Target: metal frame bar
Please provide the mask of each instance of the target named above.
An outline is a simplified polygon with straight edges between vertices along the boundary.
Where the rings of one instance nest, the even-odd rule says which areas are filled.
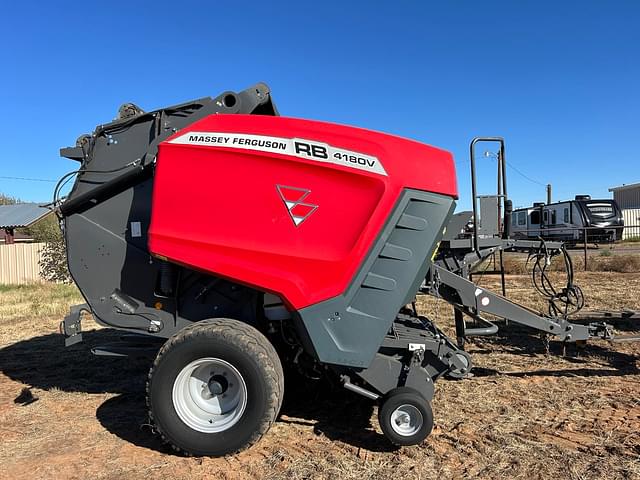
[[[504,138],[500,137],[475,137],[470,144],[470,160],[472,195],[472,202],[474,221],[474,230],[473,234],[474,248],[478,254],[479,252],[477,216],[477,201],[478,197],[477,192],[476,172],[475,149],[476,144],[483,142],[496,142],[500,143],[498,172],[499,184],[501,183],[503,188],[502,197],[503,204],[508,198],[506,180],[506,166],[505,143]]]
[[[438,277],[438,281],[431,284],[431,294],[440,296],[457,308],[464,308],[478,316],[484,312],[515,322],[558,337],[560,341],[572,342],[594,338],[614,340],[611,329],[607,324],[601,322],[584,325],[575,324],[562,317],[546,317],[513,302],[504,297],[479,287],[469,280],[435,264],[433,264],[433,275]],[[443,285],[450,289],[443,289],[439,287]],[[455,296],[450,292],[455,292]]]

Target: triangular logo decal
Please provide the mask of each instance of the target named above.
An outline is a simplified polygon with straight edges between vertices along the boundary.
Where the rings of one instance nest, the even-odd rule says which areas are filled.
[[[304,202],[311,192],[311,190],[302,188],[280,185],[276,185],[277,190],[295,226],[297,227],[305,221],[318,207],[318,205]]]

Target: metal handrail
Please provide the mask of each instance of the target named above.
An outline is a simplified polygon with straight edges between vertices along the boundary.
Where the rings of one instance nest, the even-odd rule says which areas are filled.
[[[476,181],[475,154],[475,145],[480,142],[497,142],[500,144],[498,168],[499,181],[498,182],[502,187],[502,192],[496,192],[501,197],[504,205],[508,197],[507,197],[506,174],[506,167],[505,144],[504,138],[500,137],[474,137],[470,144],[470,160],[472,195],[474,231],[473,239],[474,245],[474,250],[479,254],[478,230],[477,199],[478,199]]]

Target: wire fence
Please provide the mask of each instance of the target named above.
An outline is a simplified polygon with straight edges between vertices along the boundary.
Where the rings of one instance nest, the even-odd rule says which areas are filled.
[[[536,239],[541,238],[547,241],[562,241],[572,253],[581,249],[584,257],[584,266],[585,272],[589,267],[589,253],[596,247],[604,247],[609,246],[610,250],[600,250],[601,253],[613,254],[612,249],[617,254],[640,254],[640,224],[636,225],[627,225],[623,227],[574,227],[570,226],[552,227],[545,227],[527,231],[516,231],[511,234],[515,238],[525,238]]]
[[[640,245],[640,225],[632,225],[628,226],[624,227],[622,242],[637,243]]]

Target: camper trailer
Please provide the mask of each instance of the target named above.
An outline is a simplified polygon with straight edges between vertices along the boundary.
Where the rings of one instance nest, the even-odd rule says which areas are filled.
[[[577,195],[574,200],[563,201],[549,204],[541,203],[534,203],[532,207],[514,209],[511,220],[512,234],[517,238],[542,238],[546,240],[554,240],[563,241],[569,244],[582,243],[586,240],[589,243],[611,243],[621,239],[624,225],[621,211],[615,200],[609,199],[593,199],[588,195]]]

